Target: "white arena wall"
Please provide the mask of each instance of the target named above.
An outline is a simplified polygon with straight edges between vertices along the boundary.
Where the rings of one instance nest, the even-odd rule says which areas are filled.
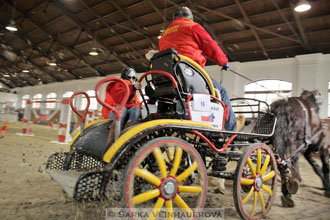
[[[323,55],[325,54],[316,54],[302,55],[292,58],[280,59],[260,61],[240,63],[241,62],[234,62],[230,63],[230,68],[239,73],[254,81],[272,79],[288,81],[293,83],[293,87],[292,96],[298,96],[303,89],[311,90],[318,89],[321,94],[323,103],[321,107],[320,114],[321,118],[327,118],[328,98],[328,83],[330,80],[330,54]],[[68,81],[59,83],[55,83],[30,87],[16,88],[11,91],[17,91],[18,97],[18,102],[17,106],[20,107],[21,100],[22,96],[28,94],[32,97],[36,94],[41,93],[45,100],[47,94],[54,92],[57,93],[57,97],[62,97],[63,94],[68,91],[84,91],[93,90],[98,81],[103,77],[96,77],[87,79]],[[244,86],[251,82],[228,71],[221,71],[221,67],[217,66],[207,66],[205,69],[210,75],[221,82],[227,90],[231,97],[237,96],[242,97],[244,94]],[[102,99],[104,96],[104,89],[101,88],[100,95]]]

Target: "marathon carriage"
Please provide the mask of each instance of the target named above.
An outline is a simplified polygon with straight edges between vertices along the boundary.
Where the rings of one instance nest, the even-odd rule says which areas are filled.
[[[121,190],[123,206],[131,213],[134,208],[148,208],[157,214],[163,207],[169,214],[178,209],[187,214],[202,212],[206,199],[209,176],[233,180],[233,194],[236,208],[240,216],[245,219],[259,219],[265,216],[270,209],[275,196],[277,177],[277,166],[273,151],[266,144],[273,134],[277,118],[270,113],[268,108],[262,111],[260,102],[256,105],[259,109],[243,104],[240,99],[237,104],[232,104],[236,111],[246,115],[244,128],[236,132],[223,130],[224,123],[228,116],[228,108],[220,100],[209,76],[201,67],[189,58],[179,55],[173,49],[156,53],[150,61],[150,70],[142,75],[138,81],[146,80],[145,95],[140,91],[147,114],[143,118],[140,123],[121,131],[119,126],[115,126],[115,141],[109,146],[105,145],[112,122],[120,125],[120,114],[128,97],[128,87],[119,110],[111,108],[99,98],[98,91],[102,84],[112,81],[118,81],[126,85],[122,80],[116,77],[105,78],[96,85],[96,98],[104,106],[115,112],[116,120],[99,120],[86,125],[82,131],[72,139],[69,152],[55,153],[49,157],[46,168],[51,177],[62,185],[64,191],[76,200],[99,200],[112,197],[115,190]],[[83,94],[89,99],[85,92],[75,92],[71,99],[71,106],[84,122],[88,107],[82,115],[72,106],[72,99],[79,94]],[[226,171],[226,166],[231,160],[238,163],[235,171]],[[148,102],[144,99],[148,95]]]

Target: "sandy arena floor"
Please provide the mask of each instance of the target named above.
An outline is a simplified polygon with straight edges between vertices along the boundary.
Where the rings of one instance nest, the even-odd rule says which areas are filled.
[[[67,151],[67,145],[54,144],[49,141],[57,139],[57,130],[45,126],[37,125],[31,125],[36,135],[32,137],[22,136],[15,135],[22,131],[22,125],[19,123],[9,125],[8,134],[0,140],[0,219],[73,219],[105,219],[105,208],[112,206],[107,202],[77,202],[65,197],[60,186],[53,181],[51,179],[45,171],[45,164],[48,156],[55,152]],[[297,207],[291,208],[285,208],[281,207],[280,188],[278,183],[277,196],[271,210],[266,219],[324,219],[322,220],[330,219],[330,199],[323,196],[323,192],[315,187],[322,187],[320,179],[316,175],[306,161],[302,157],[300,165],[303,181],[297,195],[293,196]],[[225,219],[239,219],[234,206],[232,194],[231,181],[226,182],[227,190],[224,195],[220,194],[215,194],[210,188],[205,207],[222,207],[225,211]]]

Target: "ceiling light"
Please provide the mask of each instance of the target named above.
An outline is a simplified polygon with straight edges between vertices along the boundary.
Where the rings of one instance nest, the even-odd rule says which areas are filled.
[[[97,56],[98,54],[98,52],[96,51],[92,51],[88,53],[90,54],[88,55]]]
[[[97,48],[92,48],[92,49],[89,53],[89,55],[96,56],[99,54],[97,50]]]
[[[15,24],[15,21],[14,20],[10,20],[10,22],[5,28],[10,31],[17,31],[18,30]]]
[[[56,62],[52,61],[48,63],[48,65],[53,66],[57,66]]]
[[[296,5],[294,9],[296,12],[303,12],[309,10],[311,7],[310,3],[308,1],[304,0],[300,0]]]
[[[23,70],[22,71],[22,72],[27,73],[30,71],[26,69],[25,69]]]
[[[5,74],[2,76],[6,77],[10,77],[10,75],[9,74]]]

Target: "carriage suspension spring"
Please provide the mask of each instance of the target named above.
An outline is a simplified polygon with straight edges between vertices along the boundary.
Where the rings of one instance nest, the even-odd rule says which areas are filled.
[[[226,170],[226,166],[228,162],[228,158],[224,157],[217,157],[219,158],[214,158],[212,161],[212,171],[224,171]]]

